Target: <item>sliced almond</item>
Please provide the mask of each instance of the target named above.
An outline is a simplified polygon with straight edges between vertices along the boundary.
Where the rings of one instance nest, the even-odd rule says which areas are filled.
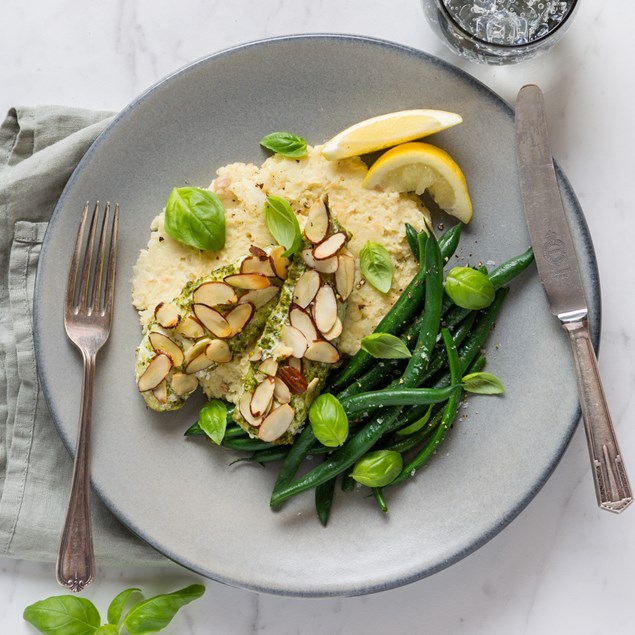
[[[241,273],[237,274],[232,274],[225,277],[224,281],[233,287],[249,290],[258,289],[262,289],[270,286],[270,281],[266,276],[260,273]]]
[[[268,442],[274,441],[282,436],[286,432],[293,421],[295,413],[292,407],[288,404],[283,404],[271,412],[262,422],[258,431],[258,437],[262,440]]]
[[[313,256],[316,261],[324,260],[335,256],[340,249],[345,245],[348,239],[347,235],[343,232],[336,232],[313,249]]]
[[[168,399],[167,392],[167,383],[165,378],[159,385],[152,390],[154,397],[162,404],[166,404]]]
[[[289,403],[291,399],[291,393],[289,388],[283,380],[276,376],[274,384],[274,399],[281,404]]]
[[[302,358],[307,350],[308,343],[302,332],[298,329],[292,326],[286,324],[281,328],[280,340],[284,346],[289,348],[292,352],[291,354],[293,357]]]
[[[314,244],[320,243],[326,238],[329,228],[329,224],[330,220],[327,205],[323,199],[318,199],[313,203],[308,212],[306,222],[304,228],[304,234],[307,239]]]
[[[200,355],[205,353],[207,346],[213,341],[209,338],[204,338],[199,340],[186,349],[184,357],[184,363],[186,366],[194,359]]]
[[[238,298],[233,287],[223,282],[215,281],[202,283],[194,290],[192,298],[192,303],[197,303],[204,304],[210,307],[214,307],[220,305],[232,304],[236,302]]]
[[[163,353],[157,353],[151,360],[145,370],[139,378],[137,383],[139,391],[142,392],[156,388],[166,377],[173,366],[172,361],[169,356]]]
[[[310,315],[304,310],[297,306],[295,306],[290,309],[289,317],[291,325],[301,331],[305,338],[309,344],[318,339],[318,334],[317,329]]]
[[[190,339],[197,339],[203,337],[206,331],[204,327],[195,316],[189,315],[183,319],[177,328],[177,331],[184,337]]]
[[[240,297],[239,304],[250,303],[257,309],[263,306],[275,297],[279,293],[279,288],[273,285],[266,288],[253,290],[249,291]]]
[[[248,358],[250,362],[260,361],[262,359],[263,353],[261,349],[259,348],[255,348],[250,354]]]
[[[274,277],[276,274],[270,261],[268,256],[265,253],[265,261],[256,256],[249,256],[242,261],[240,270],[242,274],[258,273],[268,277]]]
[[[250,254],[259,258],[263,260],[268,258],[268,255],[266,251],[257,246],[253,245],[251,245],[249,249]]]
[[[332,287],[328,285],[324,285],[319,290],[316,296],[313,308],[313,317],[318,330],[322,333],[328,332],[335,324],[338,318],[337,307],[337,301]]]
[[[221,339],[215,339],[210,342],[206,348],[205,351],[206,356],[213,362],[220,363],[229,363],[232,359],[232,353],[227,342]]]
[[[179,396],[183,396],[190,393],[196,389],[198,385],[198,380],[196,376],[183,373],[174,373],[170,380],[170,388]]]
[[[181,320],[181,316],[179,310],[174,304],[161,302],[156,307],[154,313],[154,317],[158,324],[164,328],[168,329],[175,328]]]
[[[340,359],[340,355],[337,349],[330,343],[326,341],[318,341],[310,345],[307,349],[304,356],[308,360],[322,363],[331,364],[337,363]]]
[[[263,416],[268,411],[273,399],[275,384],[274,378],[268,376],[256,386],[250,401],[250,411],[253,417],[256,418]]]
[[[308,267],[321,273],[332,274],[338,269],[338,263],[337,256],[318,261],[314,259],[312,249],[306,249],[301,252],[303,260]]]
[[[307,381],[301,371],[293,366],[290,365],[280,366],[278,373],[278,378],[284,382],[292,394],[301,394],[305,392],[307,388]]]
[[[239,412],[247,422],[249,425],[256,427],[260,426],[262,422],[262,417],[254,417],[251,412],[250,408],[250,404],[252,397],[252,393],[244,392],[239,401]]]
[[[306,308],[314,299],[321,285],[321,279],[319,273],[313,270],[308,270],[301,275],[296,284],[293,293],[293,302],[302,308]]]
[[[179,366],[183,363],[184,357],[183,351],[177,343],[169,337],[157,331],[151,331],[148,336],[151,346],[155,351],[164,353],[170,357],[174,366]]]
[[[338,267],[335,273],[335,286],[338,294],[343,302],[350,296],[350,295],[354,288],[355,276],[355,258],[346,254],[338,255]]]
[[[231,336],[233,337],[242,331],[249,322],[255,311],[255,309],[253,305],[249,303],[242,303],[237,306],[225,316],[225,318],[231,328]]]
[[[288,273],[288,269],[290,262],[289,258],[282,255],[285,251],[284,246],[278,245],[272,248],[270,256],[273,267],[276,274],[281,280],[286,280]]]
[[[232,333],[232,329],[225,317],[214,309],[204,304],[193,304],[192,309],[198,320],[210,331],[217,337],[230,337]]]
[[[287,361],[288,366],[302,373],[302,360],[299,358],[294,357],[290,357]]]
[[[260,363],[258,368],[260,372],[270,376],[275,377],[278,371],[278,363],[276,359],[271,356]]]
[[[185,370],[186,374],[190,375],[200,371],[205,370],[213,365],[215,363],[205,354],[207,353],[203,352],[186,365]]]
[[[335,323],[332,328],[328,331],[322,334],[326,340],[331,341],[337,338],[341,335],[343,328],[342,322],[338,317]]]
[[[318,387],[319,383],[319,379],[315,376],[309,383],[306,390],[306,398],[309,402],[312,400]]]

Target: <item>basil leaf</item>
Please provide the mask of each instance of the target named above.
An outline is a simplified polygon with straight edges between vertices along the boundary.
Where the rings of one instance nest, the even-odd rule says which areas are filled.
[[[387,293],[391,289],[393,274],[393,267],[391,257],[388,251],[381,245],[371,241],[367,241],[360,251],[359,255],[360,265],[360,269],[363,276],[373,287],[383,293]]]
[[[117,626],[119,623],[124,608],[130,597],[133,593],[142,591],[138,588],[128,588],[118,594],[112,601],[109,606],[107,614],[108,622],[109,624]]]
[[[123,626],[130,635],[143,635],[160,631],[168,625],[180,608],[202,596],[206,589],[201,585],[195,584],[175,592],[156,596],[138,603],[131,607],[124,619]]]
[[[447,294],[455,304],[465,309],[476,310],[486,308],[493,302],[495,293],[494,286],[486,274],[468,267],[455,267],[447,273],[445,285],[445,290]]]
[[[264,147],[283,156],[291,158],[299,158],[307,155],[307,144],[304,139],[292,133],[286,132],[274,132],[262,138],[259,143]]]
[[[297,219],[289,203],[285,200],[279,197],[271,195],[267,197],[264,208],[264,214],[265,222],[270,233],[279,244],[285,247],[284,257],[289,257],[300,249],[302,241],[300,227]]]
[[[101,623],[99,614],[93,603],[84,598],[67,595],[53,596],[26,607],[23,613],[23,619],[31,624],[45,635],[93,635]]]
[[[387,485],[391,482],[400,474],[403,467],[403,460],[401,454],[393,450],[380,450],[367,454],[357,461],[350,476],[358,482],[369,487],[382,487]]]
[[[309,411],[309,418],[312,429],[315,436],[322,444],[328,447],[337,447],[342,445],[347,439],[349,430],[348,418],[344,409],[336,397],[329,393],[325,393],[317,397],[313,403]]]
[[[433,404],[431,404],[424,416],[408,426],[397,431],[396,434],[400,436],[404,436],[412,434],[420,430],[429,420],[432,412]]]
[[[222,443],[225,433],[227,422],[227,409],[225,403],[218,399],[214,399],[207,402],[201,409],[199,413],[198,424],[200,428],[212,441],[218,445]]]
[[[107,624],[98,628],[94,633],[94,635],[119,635],[119,631],[117,627],[112,624]]]
[[[490,395],[500,394],[504,393],[504,387],[501,381],[497,377],[490,373],[484,372],[476,372],[464,376],[462,380],[464,389],[468,392],[479,394]]]
[[[384,359],[405,359],[411,357],[411,352],[400,338],[391,334],[385,333],[373,333],[361,339],[361,348],[375,358]]]
[[[202,250],[213,251],[220,251],[225,245],[225,210],[219,198],[211,191],[195,187],[182,187],[173,189],[168,198],[166,205],[164,225],[166,233],[179,242]]]

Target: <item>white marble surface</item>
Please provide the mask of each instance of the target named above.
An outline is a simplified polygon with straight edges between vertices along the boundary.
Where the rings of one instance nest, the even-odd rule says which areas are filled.
[[[416,47],[459,65],[512,102],[519,87],[530,80],[541,85],[546,93],[553,131],[553,150],[576,190],[587,217],[597,251],[603,292],[603,324],[600,366],[626,463],[635,475],[635,436],[631,409],[635,372],[635,334],[631,316],[635,314],[635,270],[631,253],[635,224],[631,201],[635,200],[635,128],[632,117],[635,88],[631,44],[635,5],[625,0],[603,3],[584,0],[572,27],[560,45],[540,59],[514,67],[494,68],[463,62],[444,49],[425,22],[418,0],[267,0],[259,3],[252,0],[118,0],[90,4],[76,0],[26,0],[0,3],[0,113],[12,106],[51,103],[117,110],[162,76],[208,53],[249,40],[294,33],[335,32],[375,36]],[[290,599],[258,595],[207,581],[207,595],[178,615],[166,633],[201,634],[427,633],[491,635],[564,633],[625,635],[635,632],[631,606],[635,584],[635,508],[617,517],[596,509],[584,436],[581,426],[553,476],[525,511],[498,536],[474,554],[441,573],[408,586],[371,596],[342,599]],[[26,604],[59,592],[51,565],[0,559],[0,633],[19,635],[36,632],[20,618]],[[140,586],[149,593],[166,591],[196,580],[196,576],[173,566],[162,571],[137,569],[101,571],[99,580],[84,593],[104,611],[112,596],[126,585]]]

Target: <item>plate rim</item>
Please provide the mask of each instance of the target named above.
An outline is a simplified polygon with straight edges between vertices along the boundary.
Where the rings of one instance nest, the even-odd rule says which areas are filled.
[[[254,40],[228,47],[201,57],[169,73],[148,87],[116,114],[83,155],[68,180],[52,213],[44,239],[40,256],[41,261],[45,260],[48,246],[49,229],[54,226],[76,181],[102,143],[125,118],[165,84],[216,60],[244,50],[302,40],[350,42],[368,46],[376,46],[397,51],[438,66],[485,94],[495,104],[513,118],[514,110],[501,96],[466,71],[440,58],[413,47],[385,39],[353,34],[323,33],[307,33],[294,35],[284,35]],[[393,589],[430,576],[458,562],[484,545],[497,535],[524,510],[549,479],[563,456],[580,420],[579,406],[574,420],[568,423],[561,445],[555,449],[554,460],[518,502],[496,525],[450,557],[423,571],[406,576],[345,590],[296,591],[257,584],[247,585],[212,573],[196,563],[184,559],[143,532],[126,514],[119,510],[115,501],[91,481],[92,490],[110,511],[134,535],[173,562],[202,576],[236,588],[286,597],[342,597],[364,595]],[[599,352],[602,313],[600,281],[597,260],[588,224],[578,199],[567,177],[554,159],[562,196],[568,198],[576,217],[589,264],[592,297],[587,299],[591,313],[590,326],[591,338],[595,351]],[[40,386],[58,433],[70,456],[74,457],[73,439],[65,434],[59,421],[59,417],[52,407],[52,390],[42,368],[42,335],[39,302],[35,302],[33,308],[34,344]],[[41,277],[37,271],[33,298],[39,298]]]

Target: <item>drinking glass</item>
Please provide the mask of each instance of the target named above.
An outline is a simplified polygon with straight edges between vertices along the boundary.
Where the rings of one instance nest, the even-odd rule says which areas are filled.
[[[531,58],[547,50],[560,40],[569,26],[578,4],[578,0],[422,0],[426,16],[436,34],[456,53],[471,60],[493,64],[508,64]]]

